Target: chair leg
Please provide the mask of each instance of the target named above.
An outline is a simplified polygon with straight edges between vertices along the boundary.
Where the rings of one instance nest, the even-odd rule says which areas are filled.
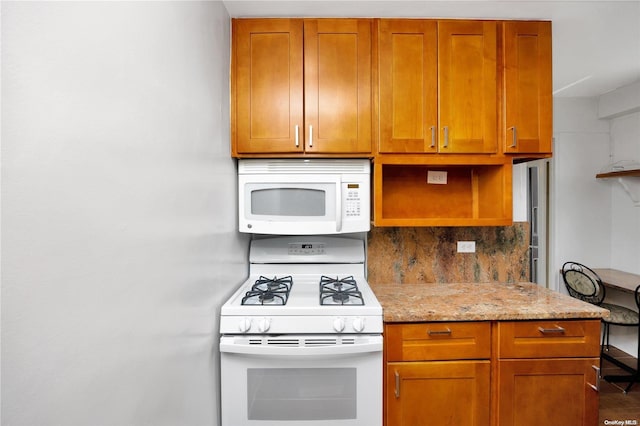
[[[640,324],[638,327],[638,336],[637,351],[636,366],[636,370],[631,381],[628,385],[625,390],[625,395],[630,390],[633,385],[639,381],[640,381],[640,346]]]
[[[640,326],[638,326],[638,342],[636,364],[636,368],[633,368],[621,362],[607,354],[604,354],[601,350],[601,363],[603,357],[605,357],[616,365],[629,372],[631,374],[625,375],[608,375],[604,377],[605,380],[611,383],[623,382],[628,383],[623,392],[627,394],[634,384],[640,381],[640,371],[639,373],[640,365]]]

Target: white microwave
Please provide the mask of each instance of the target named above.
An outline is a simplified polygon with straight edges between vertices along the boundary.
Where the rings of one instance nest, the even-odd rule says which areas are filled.
[[[370,230],[370,160],[366,159],[239,159],[238,164],[239,208],[239,231],[247,233],[283,235],[308,235],[365,232]]]

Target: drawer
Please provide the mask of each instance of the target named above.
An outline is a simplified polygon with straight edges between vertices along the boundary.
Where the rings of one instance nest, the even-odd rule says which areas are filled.
[[[498,358],[538,358],[561,357],[599,357],[600,320],[546,320],[544,321],[523,321],[499,322],[497,326],[498,330],[497,334],[499,345]]]
[[[489,322],[432,322],[428,323],[394,324],[385,324],[385,346],[387,361],[420,361],[443,360],[476,359],[489,359],[491,354],[491,327]]]

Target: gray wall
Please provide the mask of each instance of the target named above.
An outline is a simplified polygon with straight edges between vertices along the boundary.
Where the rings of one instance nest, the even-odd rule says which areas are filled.
[[[218,424],[218,317],[220,305],[246,275],[246,239],[237,234],[235,164],[229,154],[229,16],[220,2],[2,2],[2,329],[2,425],[42,426],[211,425]]]

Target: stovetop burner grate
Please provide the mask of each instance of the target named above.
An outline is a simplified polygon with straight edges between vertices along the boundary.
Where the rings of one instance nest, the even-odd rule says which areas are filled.
[[[320,305],[364,305],[364,300],[362,294],[358,289],[357,284],[353,276],[350,276],[342,278],[334,278],[322,275],[320,281]]]
[[[242,305],[286,305],[293,284],[293,280],[291,276],[268,278],[261,275],[251,287],[251,290],[247,291],[241,302]]]

